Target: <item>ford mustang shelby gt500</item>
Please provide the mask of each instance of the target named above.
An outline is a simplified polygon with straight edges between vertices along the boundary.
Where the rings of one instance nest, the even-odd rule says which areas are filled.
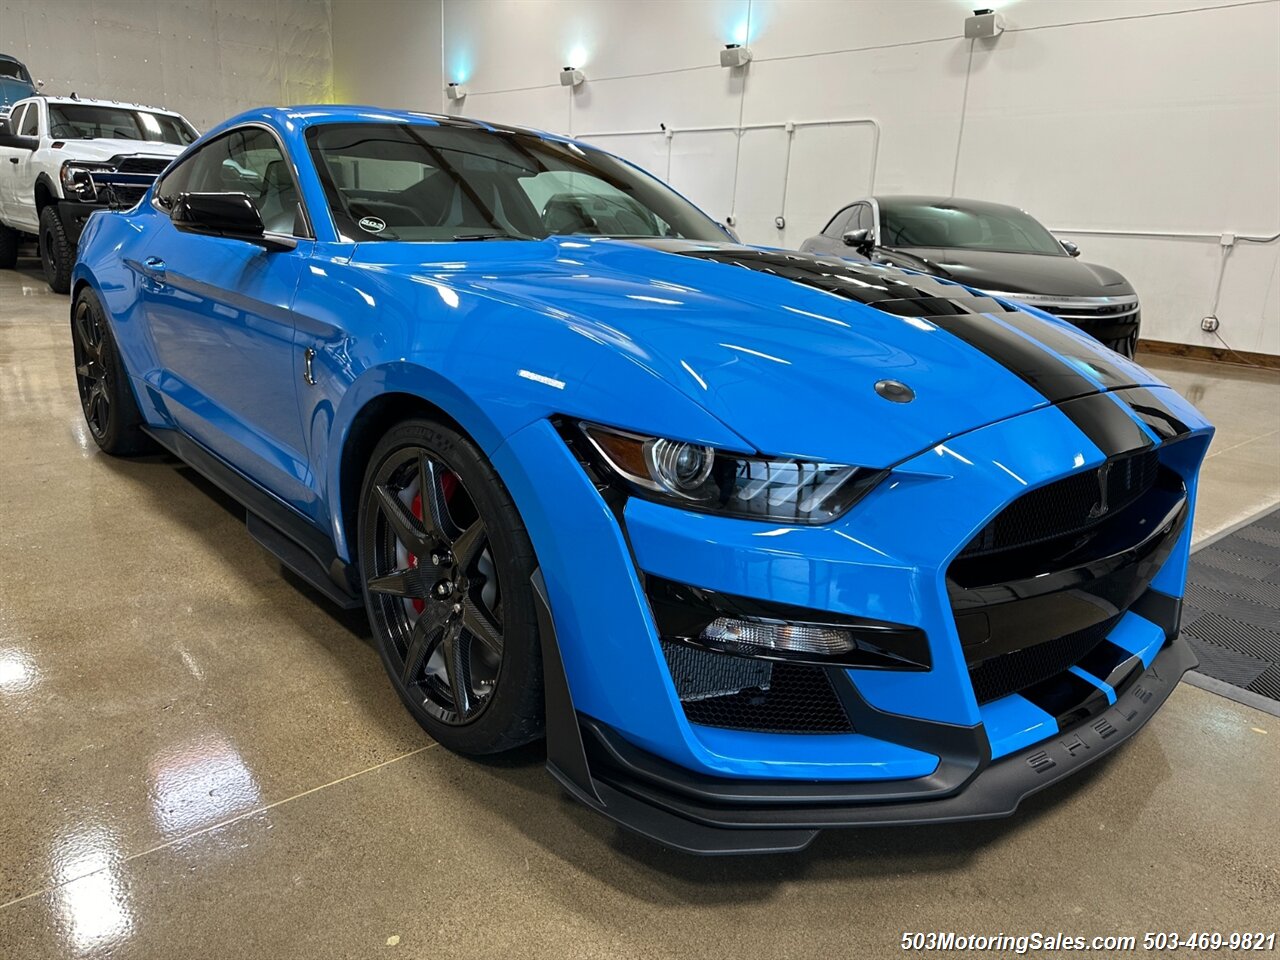
[[[546,734],[549,770],[573,796],[630,828],[687,851],[736,852],[800,849],[824,827],[991,818],[1127,740],[1163,702],[1193,659],[1178,631],[1197,474],[1213,430],[1192,407],[1145,370],[1050,316],[945,280],[885,266],[744,246],[659,181],[584,142],[476,121],[349,107],[303,107],[248,112],[207,133],[165,172],[135,209],[92,216],[74,275],[71,319],[78,386],[91,435],[110,454],[165,447],[246,504],[252,535],[338,604],[365,607],[392,684],[409,711],[441,743],[464,754],[500,751]]]

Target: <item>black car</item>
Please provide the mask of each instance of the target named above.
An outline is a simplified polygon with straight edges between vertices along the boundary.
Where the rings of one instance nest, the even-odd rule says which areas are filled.
[[[1114,269],[1078,261],[1079,249],[1070,241],[1060,241],[1025,211],[1007,205],[965,199],[918,196],[884,196],[854,201],[835,214],[820,234],[804,241],[801,251],[868,259],[922,271],[1026,303],[1065,319],[1125,356],[1132,357],[1138,337],[1140,318],[1139,299],[1128,281]]]

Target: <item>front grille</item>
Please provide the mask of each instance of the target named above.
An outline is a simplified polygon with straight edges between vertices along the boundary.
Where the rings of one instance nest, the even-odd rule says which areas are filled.
[[[823,668],[817,666],[767,661],[723,654],[665,640],[661,643],[674,684],[689,722],[701,725],[769,733],[851,733],[853,728]]]
[[[982,529],[959,554],[960,558],[970,558],[1028,546],[1086,531],[1134,503],[1155,484],[1159,468],[1159,455],[1154,449],[1112,459],[1097,469],[1073,475],[1032,491],[1016,500]],[[1106,488],[1105,507],[1102,492]]]
[[[1137,313],[1140,307],[1135,303],[1122,303],[1100,304],[1084,301],[1077,303],[1066,303],[1046,305],[1043,309],[1054,315],[1069,318],[1119,319]]]
[[[1060,673],[1081,660],[1103,641],[1121,617],[1115,616],[1091,627],[1051,640],[996,657],[976,665],[970,669],[970,676],[978,703],[986,703],[1023,690]]]
[[[100,199],[105,199],[111,206],[130,207],[136,204],[145,194],[148,188],[144,186],[112,185],[100,192]]]
[[[123,157],[116,165],[116,172],[123,173],[141,173],[158,174],[164,171],[169,164],[170,160],[145,157]]]

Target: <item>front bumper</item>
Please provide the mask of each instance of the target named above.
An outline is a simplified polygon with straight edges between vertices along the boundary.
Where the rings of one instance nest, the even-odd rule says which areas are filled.
[[[109,205],[105,203],[67,200],[60,200],[57,204],[57,211],[63,225],[63,229],[69,242],[73,245],[77,245],[90,216],[97,211],[109,209]]]
[[[606,502],[550,424],[542,422],[512,436],[493,457],[526,522],[546,580],[544,622],[549,768],[575,795],[612,818],[684,849],[725,852],[803,847],[821,827],[1006,815],[1025,795],[1081,765],[1055,755],[1078,733],[1092,757],[1138,728],[1191,662],[1174,638],[1189,546],[1196,473],[1213,429],[1169,389],[1154,386],[1078,400],[1037,409],[957,436],[898,465],[889,479],[838,522],[810,527],[775,526],[682,511],[632,498],[622,508]],[[973,667],[991,653],[986,635],[961,618],[950,575],[958,554],[988,523],[1030,490],[1094,469],[1116,453],[1114,445],[1145,444],[1185,485],[1185,502],[1170,531],[1157,525],[1153,550],[1111,568],[1111,556],[1068,572],[1075,580],[1054,585],[1029,568],[996,584],[1003,593],[986,601],[993,626],[1015,623],[995,608],[1006,598],[1010,614],[1030,611],[1050,585],[1061,601],[1033,610],[1040,634],[1045,623],[1076,631],[1089,604],[1107,608],[1102,657],[1063,659],[1036,689],[979,697]],[[693,717],[666,658],[645,591],[652,577],[737,596],[917,627],[929,639],[929,667],[924,670],[825,668],[850,723],[843,733],[779,732],[760,726],[710,725]],[[1010,772],[1044,752],[1055,766],[1021,779]],[[1143,704],[1121,722],[1114,716],[1137,697]]]
[[[1116,749],[1146,724],[1197,660],[1185,640],[1174,638],[1108,709],[1051,738],[994,761],[980,753],[964,778],[940,792],[930,784],[895,783],[890,790],[874,784],[801,784],[785,781],[747,781],[699,776],[636,748],[598,721],[580,718],[587,765],[568,772],[549,759],[549,771],[577,799],[625,827],[671,847],[695,854],[741,854],[797,851],[809,845],[821,829],[994,819],[1012,815],[1023,799],[1071,775]],[[930,799],[910,799],[915,787],[930,794]],[[957,729],[956,740],[965,740],[965,730]],[[973,732],[975,746],[983,740]]]

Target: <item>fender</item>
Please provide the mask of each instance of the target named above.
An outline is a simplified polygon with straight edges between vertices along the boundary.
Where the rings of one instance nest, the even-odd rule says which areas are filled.
[[[34,185],[35,197],[38,198],[41,185],[43,184],[49,192],[53,201],[63,199],[62,193],[58,185],[50,175],[46,171],[42,171],[37,177]]]
[[[437,372],[410,362],[394,362],[367,369],[344,391],[335,410],[326,401],[317,405],[313,422],[307,426],[313,442],[320,441],[312,453],[318,459],[317,469],[324,473],[325,496],[330,504],[331,535],[338,555],[348,562],[352,559],[343,523],[344,505],[341,500],[341,476],[342,456],[355,419],[370,402],[391,393],[408,394],[436,406],[456,421],[490,458],[505,440],[497,427],[458,386]],[[332,418],[327,426],[320,421],[326,414]]]

